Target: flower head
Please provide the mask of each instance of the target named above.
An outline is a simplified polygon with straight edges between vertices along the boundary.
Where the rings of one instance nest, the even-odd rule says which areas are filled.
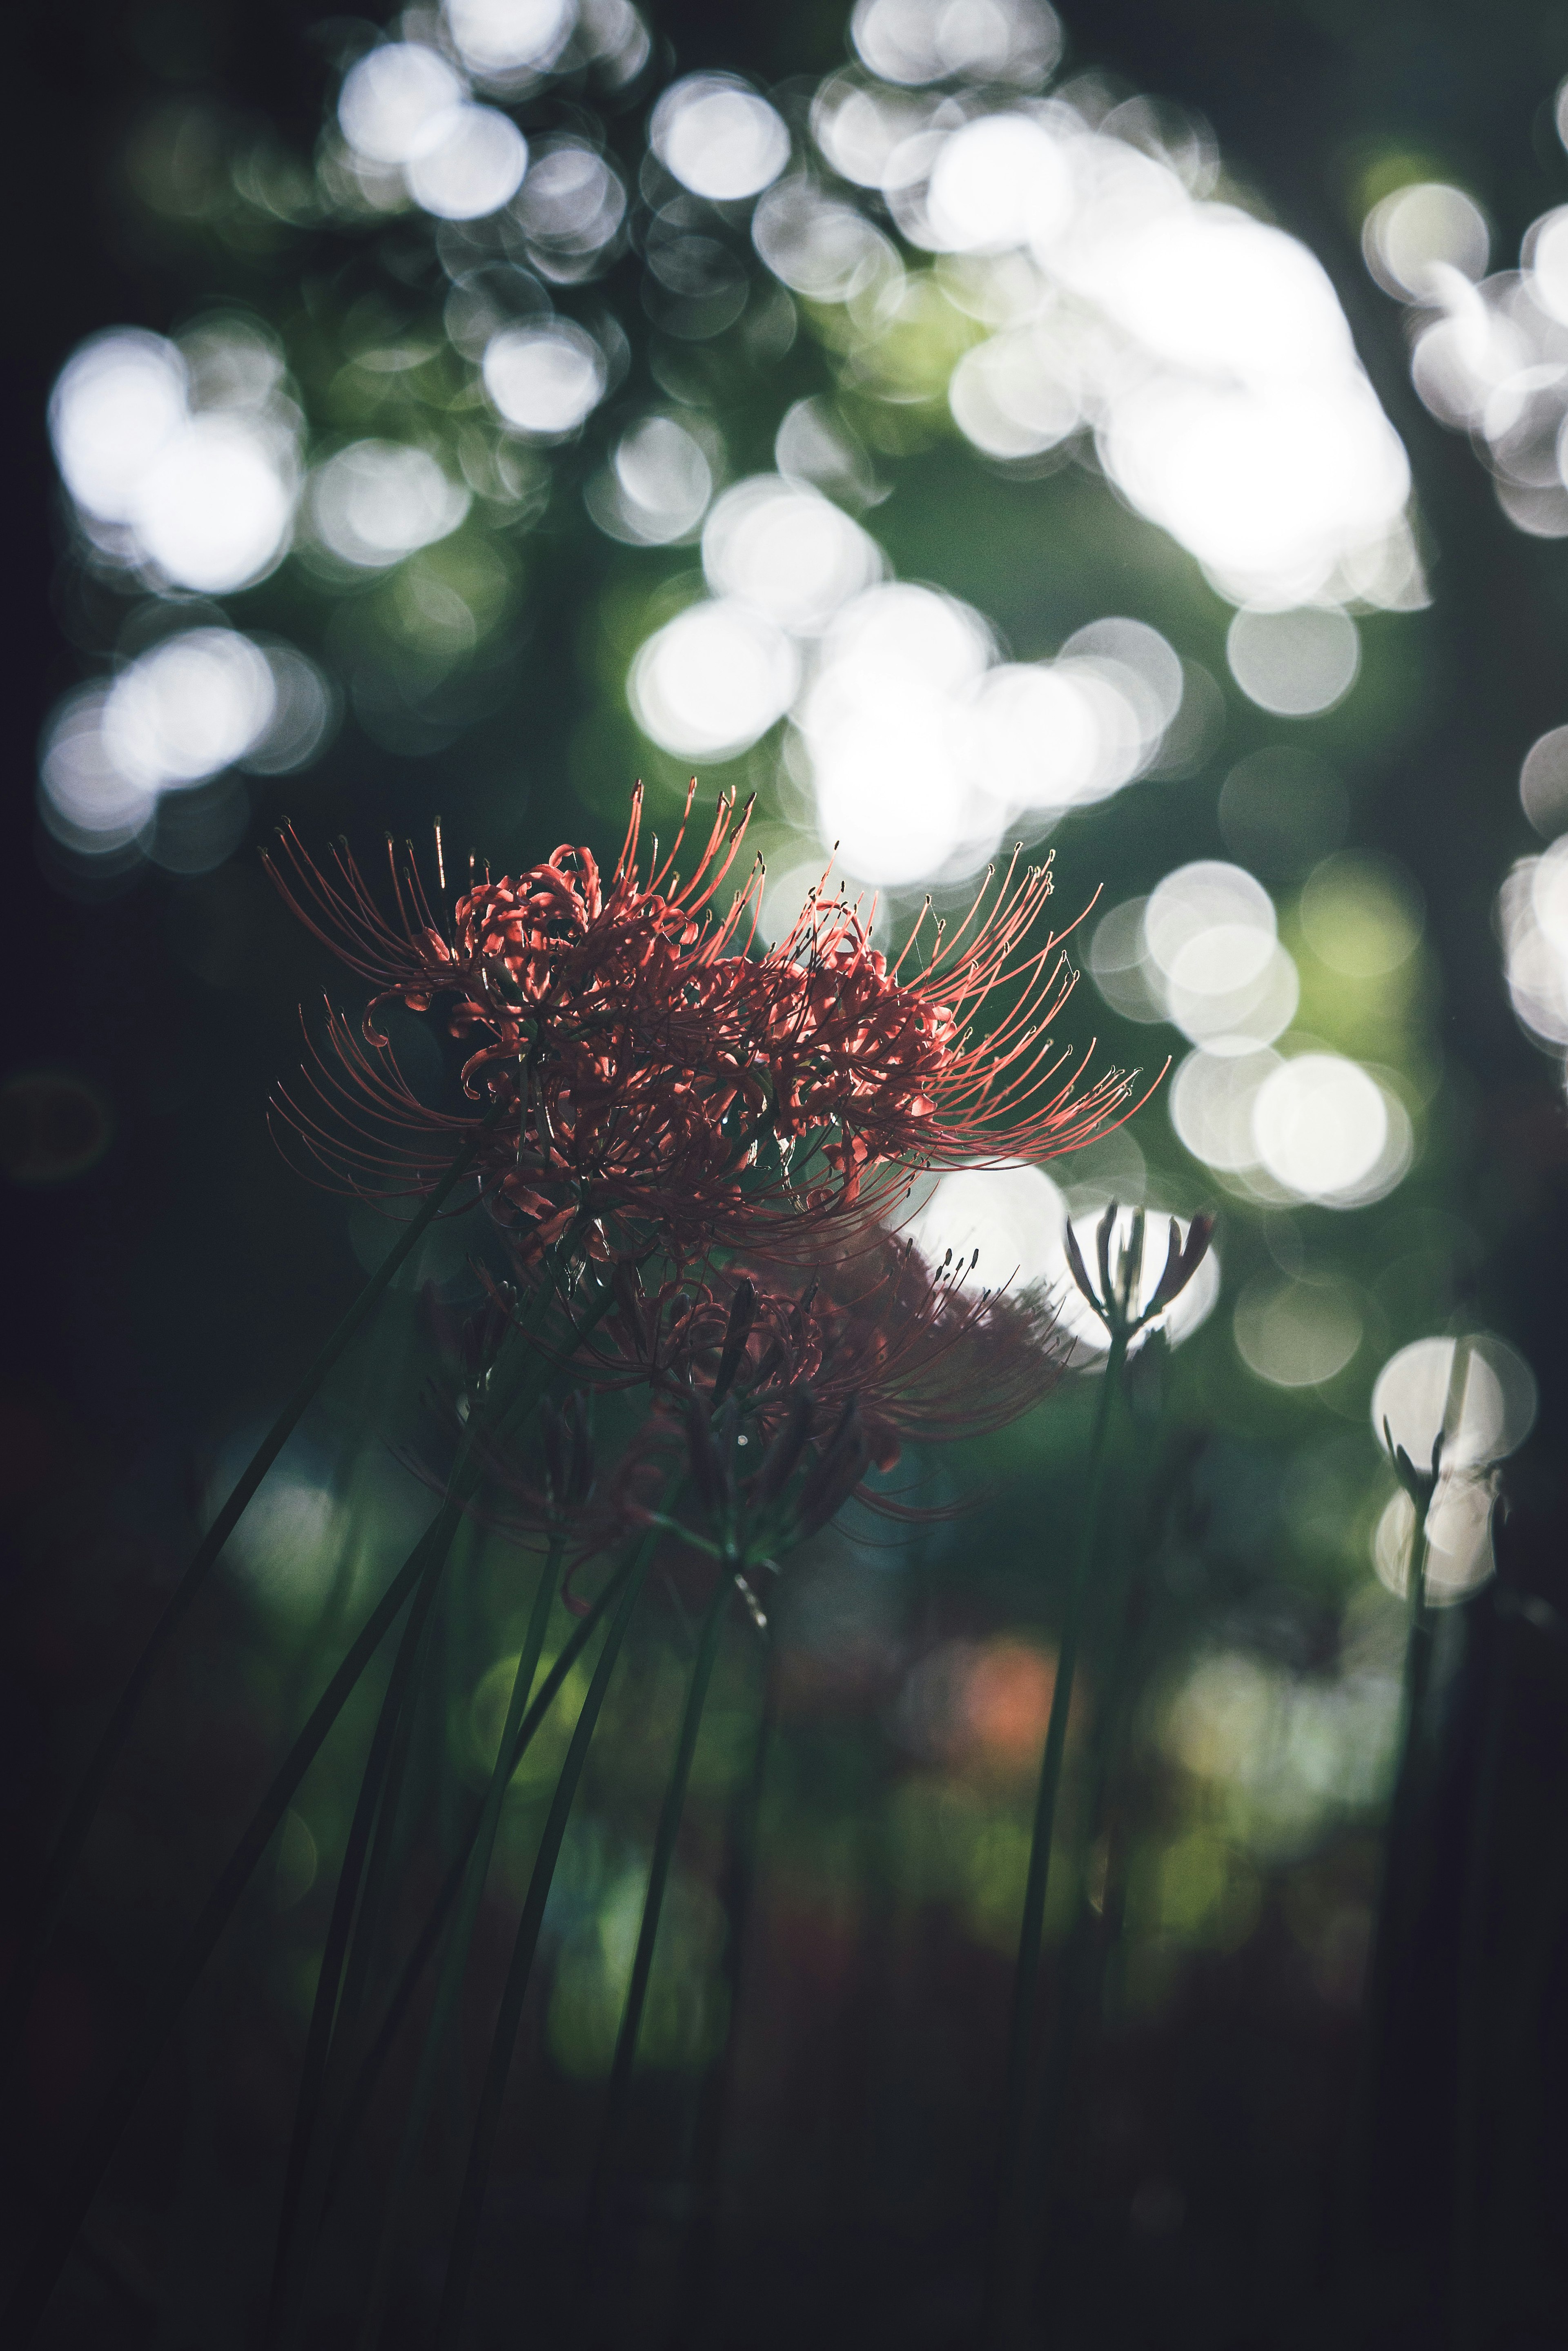
[[[853,1405],[868,1468],[894,1468],[906,1443],[939,1443],[993,1432],[1044,1397],[1059,1377],[1066,1358],[1053,1311],[1038,1291],[1016,1295],[972,1288],[973,1265],[930,1267],[909,1242],[881,1233],[823,1255],[814,1270],[750,1260],[722,1272],[673,1278],[648,1291],[636,1270],[623,1265],[614,1274],[615,1301],[585,1343],[580,1359],[596,1386],[648,1386],[673,1426],[696,1400],[710,1417],[732,1407],[747,1445],[771,1446],[805,1409],[805,1432],[815,1440]]]
[[[815,892],[790,934],[757,966],[757,986],[771,1000],[767,1045],[779,1092],[780,1133],[827,1125],[834,1131],[832,1150],[846,1174],[865,1164],[911,1157],[926,1168],[1049,1157],[1079,1147],[1131,1114],[1134,1079],[1109,1070],[1082,1092],[1070,1050],[1056,1048],[1050,1031],[1078,980],[1060,934],[1031,944],[1030,934],[1053,889],[1051,861],[1019,872],[1019,849],[998,883],[992,867],[967,913],[953,931],[926,906],[894,962],[873,948],[861,908]],[[990,999],[1001,1001],[1001,1018],[981,1036],[974,1024]]]
[[[1177,1219],[1171,1217],[1166,1264],[1147,1302],[1140,1305],[1145,1228],[1144,1210],[1134,1210],[1126,1237],[1113,1255],[1119,1205],[1113,1199],[1107,1207],[1095,1231],[1100,1289],[1092,1284],[1070,1219],[1064,1228],[1064,1247],[1073,1281],[1113,1343],[1124,1348],[1162,1316],[1190,1281],[1208,1252],[1217,1220],[1204,1212],[1192,1219],[1184,1240]]]
[[[872,947],[859,909],[814,893],[798,925],[773,951],[755,954],[759,862],[721,912],[715,902],[736,864],[749,814],[722,799],[689,880],[675,872],[693,795],[673,849],[641,872],[641,787],[620,855],[606,877],[588,850],[564,847],[517,877],[475,876],[441,915],[413,866],[389,849],[393,914],[385,914],[345,848],[329,879],[287,830],[267,869],[292,910],[375,991],[359,1032],[335,1012],[307,1068],[306,1099],[279,1098],[280,1115],[334,1180],[361,1191],[428,1189],[461,1141],[476,1140],[480,1181],[495,1214],[512,1225],[527,1259],[570,1228],[591,1255],[628,1259],[660,1247],[680,1263],[714,1243],[796,1254],[826,1222],[873,1223],[906,1188],[916,1168],[1050,1155],[1075,1147],[1130,1113],[1132,1079],[1111,1070],[1087,1087],[1046,1031],[1076,981],[1059,938],[1025,944],[1051,888],[1049,864],[985,888],[950,939],[928,909],[894,964]],[[392,1001],[444,1017],[468,1049],[461,1085],[475,1112],[436,1112],[406,1086],[379,1019]],[[984,1038],[974,1022],[994,996],[1001,1017]],[[447,894],[438,833],[439,901]]]

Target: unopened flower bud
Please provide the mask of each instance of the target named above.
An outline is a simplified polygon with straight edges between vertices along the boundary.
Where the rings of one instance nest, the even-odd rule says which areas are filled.
[[[743,1277],[737,1286],[731,1307],[727,1329],[713,1391],[713,1398],[716,1405],[728,1394],[754,1322],[757,1310],[757,1295],[752,1281]]]
[[[754,1492],[758,1504],[766,1506],[779,1498],[799,1464],[815,1416],[815,1405],[810,1390],[803,1386],[794,1391],[787,1417],[768,1449],[756,1479]]]
[[[857,1400],[851,1396],[834,1433],[805,1477],[797,1503],[797,1519],[801,1535],[813,1534],[832,1519],[862,1477],[869,1462],[869,1449],[859,1424]]]

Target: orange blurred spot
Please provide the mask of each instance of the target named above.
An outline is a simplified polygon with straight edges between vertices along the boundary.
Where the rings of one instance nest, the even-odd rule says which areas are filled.
[[[964,1677],[959,1712],[972,1743],[1000,1763],[1021,1764],[1036,1761],[1045,1736],[1055,1680],[1055,1659],[1024,1643],[1006,1639],[993,1642],[975,1651]]]

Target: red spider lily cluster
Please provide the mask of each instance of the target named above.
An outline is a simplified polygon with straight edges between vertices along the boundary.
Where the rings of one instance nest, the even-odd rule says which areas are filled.
[[[973,1287],[973,1266],[930,1268],[909,1243],[885,1235],[831,1258],[808,1279],[789,1265],[732,1267],[645,1288],[636,1269],[616,1268],[612,1306],[573,1352],[568,1305],[543,1343],[595,1391],[648,1388],[653,1406],[612,1477],[600,1484],[579,1474],[573,1508],[563,1512],[564,1479],[551,1454],[562,1442],[548,1424],[540,1448],[493,1447],[486,1464],[516,1509],[500,1525],[525,1539],[567,1532],[577,1565],[656,1521],[674,1467],[688,1476],[684,1523],[716,1549],[720,1535],[743,1556],[784,1552],[828,1520],[852,1493],[884,1516],[909,1519],[931,1515],[864,1479],[895,1467],[906,1444],[943,1443],[998,1429],[1048,1395],[1066,1363],[1051,1302],[1034,1292],[1012,1296]],[[466,1371],[484,1357],[512,1302],[497,1291],[455,1350]]]
[[[754,953],[761,867],[754,865],[722,914],[715,904],[738,857],[748,817],[723,799],[688,880],[676,872],[693,795],[673,849],[640,871],[641,787],[622,850],[606,879],[589,850],[566,846],[517,877],[474,877],[444,915],[389,844],[392,913],[384,912],[345,848],[329,879],[288,831],[268,869],[289,906],[374,992],[361,1029],[335,1012],[307,1069],[308,1094],[278,1102],[282,1117],[333,1180],[366,1194],[429,1190],[459,1144],[477,1137],[481,1183],[527,1259],[571,1230],[590,1256],[636,1259],[656,1245],[682,1263],[716,1243],[787,1253],[830,1219],[885,1214],[915,1169],[1045,1155],[1075,1148],[1131,1113],[1132,1080],[1112,1070],[1086,1087],[1048,1033],[1076,978],[1059,937],[1025,945],[1051,889],[1049,865],[988,881],[950,938],[928,911],[894,963],[873,948],[860,909],[815,893],[790,935],[767,954]],[[408,1088],[377,1019],[387,1002],[444,1012],[450,1031],[471,1047],[461,1077],[473,1113],[435,1111]],[[999,1023],[982,1038],[974,1023],[994,995],[1003,1002]]]

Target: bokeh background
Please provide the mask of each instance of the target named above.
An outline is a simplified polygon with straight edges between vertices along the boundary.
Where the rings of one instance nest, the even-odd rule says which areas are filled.
[[[1083,1723],[1125,1720],[1113,1803],[1087,1861],[1109,1926],[1040,2301],[1053,2342],[1429,2343],[1449,2315],[1461,2048],[1482,2051],[1479,2332],[1520,2346],[1568,2340],[1568,10],[862,0],[757,12],[623,0],[455,0],[392,19],[162,2],[19,14],[9,856],[4,862],[20,1006],[7,1033],[0,1121],[18,1306],[11,1316],[2,1451],[6,1902],[26,1900],[78,1761],[217,1491],[391,1229],[285,1165],[266,1099],[298,1052],[296,1007],[348,993],[287,919],[256,851],[284,816],[367,861],[440,818],[447,860],[515,866],[566,839],[617,845],[632,783],[665,830],[695,771],[705,798],[755,794],[767,925],[784,925],[830,860],[896,939],[926,894],[967,903],[988,861],[1052,853],[1064,918],[1086,907],[1065,1034],[1152,1078],[1169,1072],[1132,1126],[1051,1169],[957,1177],[922,1200],[917,1230],[993,1277],[1060,1280],[1065,1217],[1220,1211],[1218,1241],[1145,1381],[1103,1572]],[[761,1649],[737,1643],[701,1757],[688,1846],[661,1957],[618,2256],[619,2339],[962,2341],[973,2322],[1032,1778],[1092,1400],[1085,1372],[1008,1436],[900,1473],[967,1512],[898,1540],[852,1520],[780,1597],[762,1857],[743,1969],[727,1826],[752,1771]],[[462,1311],[480,1234],[452,1228],[358,1348],[291,1447],[162,1684],[95,1842],[28,2040],[20,2120],[5,2137],[13,2242],[341,1628],[385,1576],[429,1501],[400,1456],[420,1443],[431,1304]],[[304,2021],[350,1798],[356,1721],[322,1760],[140,2112],[50,2325],[59,2341],[218,2345],[255,2340]],[[651,1610],[550,1917],[549,1980],[526,2030],[485,2328],[525,2258],[549,2300],[554,2245],[581,2193],[680,1671],[678,1600]],[[1374,1386],[1416,1418],[1454,1332],[1484,1333],[1472,1381],[1477,1457],[1508,1454],[1506,1516],[1455,1496],[1436,1530],[1441,1596],[1417,1860],[1375,2095],[1375,2161],[1345,2189],[1365,1950],[1397,1709],[1407,1506],[1374,1436]],[[424,1727],[429,1801],[410,1848],[415,1879],[486,1771],[532,1571],[475,1536]],[[526,1772],[507,1813],[523,1871],[551,1756]],[[395,1039],[412,1077],[443,1083],[440,1047],[411,1018]],[[1466,1886],[1483,1887],[1484,1946],[1460,1988]],[[461,2113],[430,2150],[429,2210],[448,2194]],[[321,2306],[352,2305],[354,2210]],[[497,1890],[489,1965],[502,1966],[511,1879]]]

